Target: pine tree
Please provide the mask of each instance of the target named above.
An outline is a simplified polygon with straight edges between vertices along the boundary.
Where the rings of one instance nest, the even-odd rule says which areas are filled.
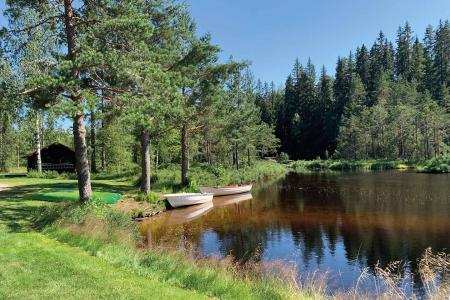
[[[424,54],[424,50],[423,46],[418,39],[417,37],[416,39],[413,46],[411,58],[411,64],[410,68],[411,76],[410,74],[411,80],[413,80],[419,84],[423,85],[424,77],[425,59]]]
[[[367,49],[364,43],[361,47],[356,50],[356,64],[355,69],[356,67],[356,72],[362,80],[363,83],[367,88],[369,76],[369,54]]]
[[[319,154],[323,157],[328,158],[332,154],[334,150],[333,146],[334,140],[333,142],[336,121],[336,117],[333,112],[334,105],[333,98],[333,83],[332,78],[328,76],[326,70],[324,65],[322,68],[321,74],[318,85],[317,97],[318,101],[318,105],[317,109],[321,116],[320,123],[322,134],[317,138],[321,139],[319,150]]]
[[[384,72],[391,80],[394,79],[394,47],[392,43],[385,40],[386,45],[383,57],[383,62]]]
[[[407,80],[411,80],[411,66],[412,46],[413,42],[412,37],[412,29],[407,21],[403,27],[400,26],[397,32],[397,49],[395,59],[395,73],[398,78],[402,78]]]
[[[389,46],[385,46],[385,40],[383,32],[380,32],[378,39],[374,43],[370,51],[370,55],[369,72],[367,88],[367,95],[366,106],[372,106],[378,102],[379,93],[379,89],[385,67],[384,65],[385,63],[387,68],[389,64]]]
[[[434,68],[434,45],[435,41],[433,28],[429,25],[426,29],[424,38],[423,42],[424,46],[424,77],[423,90],[427,90],[431,93],[433,93],[435,89],[434,88],[434,83],[436,75]]]
[[[436,73],[435,82],[434,80],[435,90],[434,97],[442,106],[446,106],[449,104],[445,102],[449,96],[450,90],[450,25],[448,21],[443,22],[441,20],[438,27],[436,30],[435,36],[434,55],[434,61],[433,68]]]
[[[1,47],[0,49],[0,172],[5,172],[8,170],[11,154],[14,150],[12,148],[12,138],[13,121],[19,106],[13,92],[17,86],[17,80],[14,75],[12,65],[3,52]]]
[[[8,15],[11,21],[30,10],[34,11],[39,17],[40,21],[30,26],[16,29],[7,33],[20,39],[20,35],[26,31],[31,36],[34,30],[41,28],[49,29],[54,35],[59,37],[58,41],[60,46],[54,53],[56,71],[50,76],[43,75],[35,82],[35,86],[21,92],[35,98],[42,94],[49,101],[59,101],[69,117],[73,119],[73,130],[79,193],[81,202],[87,201],[91,196],[90,174],[87,149],[85,123],[85,112],[88,102],[99,98],[99,93],[108,92],[113,99],[115,95],[128,93],[129,84],[121,85],[134,76],[134,72],[137,68],[134,57],[146,49],[144,41],[151,40],[153,24],[149,20],[146,7],[148,3],[138,1],[112,2],[101,3],[89,1],[80,1],[76,4],[69,0],[24,1],[20,0],[8,1]]]

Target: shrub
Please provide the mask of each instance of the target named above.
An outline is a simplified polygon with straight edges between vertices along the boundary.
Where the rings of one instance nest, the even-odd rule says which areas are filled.
[[[289,160],[289,155],[287,153],[283,152],[281,152],[278,157],[278,161],[281,163],[287,163]]]
[[[152,192],[148,194],[142,193],[140,193],[136,196],[135,200],[138,202],[145,202],[153,204],[162,204],[163,202],[159,194]]]
[[[75,174],[67,173],[60,173],[56,171],[47,171],[39,172],[35,170],[33,170],[27,173],[27,177],[32,178],[52,179],[75,179]]]

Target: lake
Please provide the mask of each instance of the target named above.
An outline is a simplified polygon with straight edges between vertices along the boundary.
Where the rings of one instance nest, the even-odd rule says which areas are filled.
[[[251,258],[260,261],[280,260],[297,266],[299,279],[317,270],[326,271],[329,293],[353,287],[362,270],[369,267],[369,278],[377,261],[384,268],[389,262],[403,260],[408,271],[416,271],[418,261],[426,248],[432,247],[433,251],[450,249],[450,175],[422,174],[411,172],[387,171],[383,172],[369,172],[289,174],[283,178],[262,182],[255,186],[251,195],[228,196],[215,198],[213,203],[165,212],[160,217],[144,222],[140,230],[147,238],[147,244],[152,245],[169,243],[176,246],[193,248],[205,255],[230,255],[237,261],[243,263]],[[420,285],[416,277],[416,287]]]

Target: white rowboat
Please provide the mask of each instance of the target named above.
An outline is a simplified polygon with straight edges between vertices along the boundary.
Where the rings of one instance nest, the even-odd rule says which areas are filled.
[[[164,196],[169,202],[171,206],[175,208],[183,206],[187,206],[205,203],[211,201],[212,201],[214,195],[211,193],[181,193],[177,194],[168,194],[164,195]]]
[[[199,190],[203,193],[211,193],[215,196],[220,196],[231,195],[235,194],[248,193],[252,188],[252,184],[247,184],[249,185],[244,185],[224,186],[213,187],[201,186]]]

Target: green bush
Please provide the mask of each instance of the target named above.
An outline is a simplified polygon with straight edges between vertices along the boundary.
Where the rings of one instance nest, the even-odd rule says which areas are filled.
[[[432,173],[449,173],[450,171],[450,156],[440,156],[427,161],[421,171],[423,172]]]
[[[148,194],[140,193],[135,197],[135,200],[138,202],[145,202],[153,204],[162,204],[163,200],[161,198],[157,193],[152,192]]]
[[[39,172],[34,170],[27,172],[27,177],[32,178],[52,179],[74,179],[76,178],[75,174],[69,173],[60,173],[56,171],[47,171]]]
[[[289,155],[287,153],[283,152],[281,152],[278,157],[278,161],[281,163],[287,163],[289,160]]]

